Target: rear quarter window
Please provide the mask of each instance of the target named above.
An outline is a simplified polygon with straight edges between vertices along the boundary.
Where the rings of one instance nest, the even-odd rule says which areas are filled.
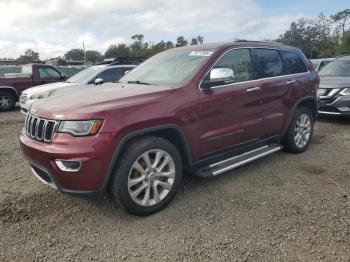
[[[281,50],[280,52],[284,62],[286,74],[292,74],[303,73],[308,71],[306,66],[300,55],[295,52],[291,51],[289,51]]]
[[[264,78],[279,76],[284,75],[284,68],[282,59],[280,55],[277,50],[273,49],[269,49],[257,48],[256,49],[252,49],[252,55],[254,63],[254,67],[255,75],[257,79]]]

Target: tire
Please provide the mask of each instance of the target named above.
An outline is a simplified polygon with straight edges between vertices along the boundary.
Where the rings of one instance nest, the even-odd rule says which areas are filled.
[[[305,107],[298,107],[295,111],[291,122],[283,141],[284,147],[285,150],[292,153],[297,154],[304,152],[310,145],[312,139],[314,126],[314,122],[313,115],[310,109]]]
[[[125,208],[127,212],[135,215],[142,216],[149,215],[158,211],[165,207],[172,199],[182,179],[183,168],[181,158],[178,151],[174,145],[165,139],[158,137],[146,137],[136,140],[128,144],[122,152],[122,156],[119,160],[113,174],[109,185],[111,194],[115,201]],[[163,168],[161,164],[165,164]]]
[[[11,110],[15,108],[16,101],[15,97],[11,92],[5,91],[0,91],[0,111],[6,111]]]

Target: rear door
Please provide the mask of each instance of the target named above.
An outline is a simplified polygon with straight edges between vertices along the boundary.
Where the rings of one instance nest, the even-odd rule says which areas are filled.
[[[39,69],[39,81],[34,84],[38,85],[52,83],[62,81],[62,75],[57,71],[54,68],[45,66],[39,66],[38,71]]]
[[[210,73],[212,69],[219,68],[228,68],[234,70],[234,82],[215,85],[210,88],[199,90],[199,99],[200,103],[199,110],[200,148],[201,157],[215,153],[257,138],[257,134],[259,134],[260,118],[261,105],[259,101],[260,92],[259,91],[258,81],[253,81],[252,63],[251,59],[250,50],[246,48],[241,49],[233,49],[227,52],[216,62],[203,79],[201,87],[210,80]]]
[[[265,48],[253,48],[251,49],[254,68],[255,79],[258,79],[260,88],[259,92],[260,118],[260,123],[259,130],[256,130],[261,134],[256,134],[256,136],[267,137],[280,134],[283,127],[286,115],[289,112],[286,104],[290,90],[290,86],[294,84],[288,84],[288,77],[285,73],[283,61],[279,51],[275,49]]]

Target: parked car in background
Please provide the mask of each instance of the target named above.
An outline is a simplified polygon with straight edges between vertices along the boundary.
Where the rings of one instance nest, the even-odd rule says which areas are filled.
[[[339,57],[325,67],[319,72],[320,79],[320,87],[318,91],[319,98],[320,102],[319,111],[320,114],[337,115],[350,115],[350,55],[347,55]]]
[[[329,63],[335,59],[336,58],[326,58],[322,59],[312,59],[310,60],[313,64],[317,72],[318,72],[323,68]]]
[[[67,91],[70,91],[83,86],[90,85],[99,85],[105,83],[118,81],[126,72],[132,70],[136,65],[121,65],[113,66],[99,65],[97,66],[93,66],[86,69],[69,78],[65,82],[61,82],[50,84],[33,87],[26,90],[21,94],[20,101],[20,106],[23,113],[27,112],[31,105],[38,100],[56,94]]]
[[[204,44],[171,49],[155,55],[134,69],[117,83],[105,84],[99,88],[89,87],[47,98],[33,104],[26,117],[25,126],[20,136],[21,149],[31,164],[34,174],[43,182],[66,193],[86,197],[102,196],[109,189],[113,198],[129,212],[138,215],[151,214],[166,206],[173,197],[180,184],[184,169],[202,177],[213,177],[282,149],[295,153],[303,153],[310,144],[317,112],[317,92],[319,78],[312,65],[299,49],[277,44],[262,42],[235,42],[224,44]]]
[[[8,110],[13,109],[18,101],[21,94],[25,89],[35,86],[50,83],[56,82],[64,80],[68,78],[65,74],[55,67],[53,66],[42,64],[29,64],[23,66],[20,73],[16,73],[4,74],[4,78],[0,78],[0,111]]]

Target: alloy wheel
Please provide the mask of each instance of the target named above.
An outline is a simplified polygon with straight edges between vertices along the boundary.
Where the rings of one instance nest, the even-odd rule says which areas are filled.
[[[310,139],[311,135],[312,123],[310,118],[308,114],[304,113],[298,117],[294,131],[294,140],[297,147],[302,148],[307,144]]]
[[[128,180],[128,191],[131,198],[135,203],[141,206],[153,206],[161,202],[169,193],[173,187],[176,173],[174,160],[165,150],[155,149],[144,153],[135,161],[130,170]]]

